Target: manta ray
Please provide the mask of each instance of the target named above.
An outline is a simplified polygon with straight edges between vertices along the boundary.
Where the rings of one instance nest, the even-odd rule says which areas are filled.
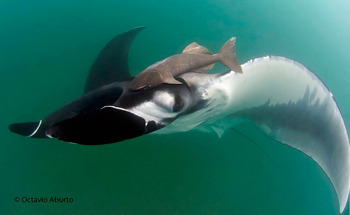
[[[40,120],[35,122],[17,123],[9,125],[9,130],[17,134],[33,138],[54,138],[68,142],[89,145],[96,145],[113,143],[134,138],[151,133],[160,135],[193,130],[217,133],[219,137],[228,129],[235,125],[248,121],[253,123],[260,128],[263,133],[281,143],[298,150],[312,158],[325,172],[334,186],[339,202],[339,211],[343,211],[346,205],[349,193],[350,181],[350,151],[348,135],[341,113],[331,93],[317,75],[301,64],[290,59],[276,56],[268,56],[254,59],[242,64],[243,75],[231,70],[216,74],[210,74],[194,72],[187,72],[174,77],[180,84],[162,84],[149,90],[135,91],[130,91],[129,86],[133,79],[129,72],[127,60],[129,48],[134,38],[144,27],[139,27],[113,38],[104,48],[95,61],[88,75],[83,95]]]

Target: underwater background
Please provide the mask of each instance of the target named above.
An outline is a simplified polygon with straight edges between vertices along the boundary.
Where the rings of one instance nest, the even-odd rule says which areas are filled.
[[[0,214],[214,214],[255,214],[326,215],[339,214],[339,206],[335,191],[329,179],[319,166],[307,156],[268,138],[252,125],[244,124],[235,129],[249,133],[250,140],[234,130],[229,130],[219,139],[216,134],[193,131],[169,135],[149,135],[118,143],[99,146],[74,145],[50,139],[30,139],[11,133],[8,129],[8,125],[16,122],[37,121],[72,100],[82,95],[87,74],[96,57],[105,45],[115,36],[138,26],[147,26],[133,42],[129,55],[129,67],[133,76],[155,62],[171,55],[179,53],[190,43],[195,41],[215,53],[232,36],[237,37],[237,55],[240,62],[267,55],[279,55],[293,59],[305,65],[317,74],[331,91],[337,101],[349,131],[350,123],[350,39],[350,2],[345,0],[329,1],[321,0],[267,0],[263,1],[196,0],[160,1],[152,0],[113,0],[52,0],[46,1],[0,0],[0,84],[1,99],[0,112]],[[15,198],[72,198],[72,203],[15,203]],[[228,71],[224,66],[216,65],[213,72]],[[348,204],[343,214],[350,214]]]

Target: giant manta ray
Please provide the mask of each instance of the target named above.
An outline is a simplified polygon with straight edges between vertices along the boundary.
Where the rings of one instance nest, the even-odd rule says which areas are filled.
[[[325,172],[334,186],[339,201],[340,213],[344,210],[348,199],[350,178],[350,152],[348,134],[340,111],[331,93],[319,78],[311,71],[300,63],[283,57],[269,56],[250,60],[242,65],[243,74],[230,71],[218,74],[211,74],[188,72],[177,76],[176,80],[182,83],[177,85],[163,84],[152,89],[132,92],[127,89],[133,79],[129,73],[127,59],[129,48],[133,39],[144,27],[139,27],[118,36],[111,40],[101,52],[94,63],[87,78],[84,95],[59,109],[38,122],[16,123],[9,126],[10,131],[18,134],[34,138],[56,138],[64,141],[88,145],[97,145],[117,142],[141,136],[152,132],[162,134],[181,132],[196,129],[215,132],[220,136],[231,127],[245,121],[253,122],[267,135],[280,142],[296,149],[311,157]]]

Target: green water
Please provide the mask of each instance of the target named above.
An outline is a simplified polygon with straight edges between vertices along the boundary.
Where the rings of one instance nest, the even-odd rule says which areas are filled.
[[[1,0],[0,5],[0,83],[1,100],[0,153],[0,214],[209,214],[319,214],[340,214],[336,193],[324,172],[307,156],[267,138],[250,125],[241,125],[239,129],[248,131],[261,148],[233,131],[227,131],[220,140],[216,135],[192,131],[184,133],[162,136],[146,136],[124,142],[100,146],[80,146],[48,139],[42,140],[25,138],[9,132],[7,127],[11,122],[36,121],[82,94],[87,73],[98,53],[112,37],[138,26],[147,26],[136,38],[130,50],[129,65],[133,76],[149,65],[172,54],[179,53],[188,43],[196,41],[215,53],[229,37],[237,36],[237,54],[241,63],[253,58],[270,54],[284,56],[299,61],[315,72],[326,84],[332,92],[343,114],[346,124],[350,127],[350,70],[349,52],[350,48],[350,5],[348,1],[291,0],[241,1],[215,0],[142,1],[138,0],[122,1],[91,0],[79,1],[55,0],[47,1]],[[49,198],[53,197],[74,199],[72,203],[15,203],[15,197]],[[343,214],[350,214],[348,205]],[[219,71],[224,67],[216,66],[214,70]]]

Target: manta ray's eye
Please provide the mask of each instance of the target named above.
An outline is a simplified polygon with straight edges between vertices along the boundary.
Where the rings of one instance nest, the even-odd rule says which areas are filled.
[[[174,104],[172,110],[173,112],[177,112],[181,110],[183,108],[184,104],[184,103],[180,96],[178,95],[176,95],[174,101],[175,99]]]
[[[184,102],[183,98],[178,94],[174,94],[167,92],[159,92],[154,95],[153,100],[158,106],[169,112],[178,112],[182,110],[185,105]]]

